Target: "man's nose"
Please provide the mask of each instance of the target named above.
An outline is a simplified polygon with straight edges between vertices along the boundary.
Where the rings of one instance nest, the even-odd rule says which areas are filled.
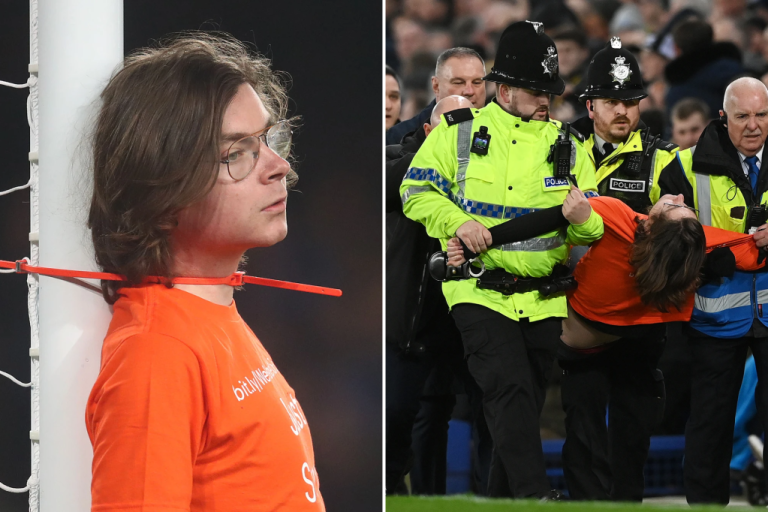
[[[290,164],[270,148],[265,148],[262,146],[259,157],[266,160],[263,172],[260,175],[262,181],[266,184],[270,183],[270,182],[282,180],[290,171]]]
[[[758,125],[756,116],[749,116],[748,120],[747,127],[750,131],[754,131],[758,130],[759,126]]]
[[[475,91],[475,90],[471,82],[469,82],[465,84],[462,95],[465,97],[469,97],[474,95]]]

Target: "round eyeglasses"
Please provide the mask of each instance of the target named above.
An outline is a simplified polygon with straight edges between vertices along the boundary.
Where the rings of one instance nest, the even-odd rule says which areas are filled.
[[[675,208],[685,208],[692,211],[697,214],[698,214],[698,209],[692,207],[684,204],[680,204],[665,202],[663,206],[667,206]]]
[[[262,141],[269,148],[282,158],[287,158],[290,152],[292,143],[292,133],[291,124],[298,118],[291,118],[267,127],[251,135],[242,138],[232,143],[222,158],[221,163],[227,165],[228,173],[233,180],[238,181],[245,179],[255,167],[258,159]]]

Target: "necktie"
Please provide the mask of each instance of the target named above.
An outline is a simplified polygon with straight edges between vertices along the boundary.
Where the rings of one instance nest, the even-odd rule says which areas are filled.
[[[757,196],[757,186],[758,180],[759,170],[757,166],[757,156],[745,157],[745,161],[748,165],[749,175],[753,196]]]
[[[615,150],[612,144],[606,141],[602,146],[602,153],[599,151],[598,146],[594,146],[593,149],[596,165],[600,167],[601,161]]]

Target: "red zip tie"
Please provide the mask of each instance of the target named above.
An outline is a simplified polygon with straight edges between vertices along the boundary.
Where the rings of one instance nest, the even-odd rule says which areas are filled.
[[[175,284],[198,284],[207,285],[224,284],[232,286],[240,286],[245,283],[325,295],[338,297],[342,295],[342,291],[338,289],[271,279],[249,276],[242,272],[236,272],[229,276],[218,278],[175,277],[170,281]],[[14,269],[16,273],[32,273],[55,277],[88,278],[115,281],[126,281],[127,277],[117,274],[100,272],[68,270],[28,265],[23,259],[15,262],[0,260],[0,268]],[[153,283],[163,283],[166,279],[156,276],[148,276],[144,282]]]

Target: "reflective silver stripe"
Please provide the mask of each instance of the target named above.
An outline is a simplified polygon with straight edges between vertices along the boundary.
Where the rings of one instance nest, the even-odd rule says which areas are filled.
[[[757,292],[757,303],[760,304],[764,304],[768,303],[768,290],[760,290],[758,291]]]
[[[416,194],[432,190],[435,190],[431,187],[427,186],[411,186],[405,191],[401,197],[402,204],[404,205],[410,197]]]
[[[699,211],[699,220],[702,225],[712,226],[711,213],[710,180],[708,175],[705,175],[694,173],[696,182],[697,202],[697,207]]]
[[[695,295],[695,308],[706,313],[715,313],[739,307],[748,306],[751,304],[750,292],[745,292],[730,294],[717,298],[709,298],[703,297],[698,294]]]
[[[532,238],[527,240],[501,245],[498,248],[504,251],[515,251],[538,252],[543,252],[555,249],[562,246],[565,242],[565,238],[559,234],[557,236],[548,238]]]
[[[459,198],[464,196],[466,173],[469,162],[472,132],[472,120],[462,122],[458,124],[457,146],[457,152],[458,168],[456,176],[456,180],[459,188],[458,194]]]
[[[653,151],[652,161],[651,163],[649,177],[648,185],[648,189],[650,192],[651,188],[652,190],[655,171],[655,166],[658,149]]]

